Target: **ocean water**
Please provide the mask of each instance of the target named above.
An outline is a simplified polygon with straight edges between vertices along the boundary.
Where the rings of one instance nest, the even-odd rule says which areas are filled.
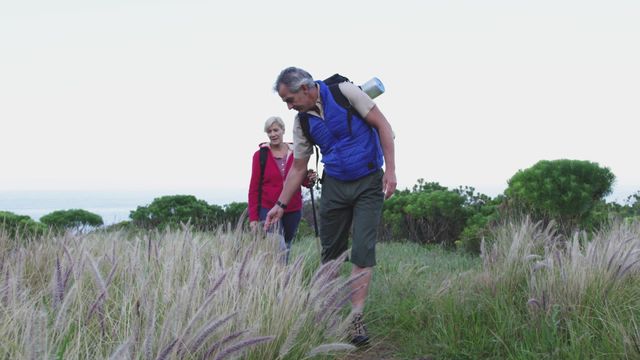
[[[200,200],[204,200],[210,204],[224,205],[233,202],[246,202],[246,193],[240,190],[234,191],[217,192],[204,190],[188,192],[160,191],[28,191],[0,191],[0,211],[7,211],[17,214],[30,216],[33,220],[38,220],[43,216],[57,210],[82,209],[100,215],[106,225],[115,223],[129,219],[129,214],[139,206],[147,206],[157,197],[168,195],[193,195]]]

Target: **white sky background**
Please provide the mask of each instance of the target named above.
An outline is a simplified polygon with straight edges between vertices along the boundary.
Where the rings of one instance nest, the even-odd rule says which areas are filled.
[[[291,65],[302,67],[320,80],[338,71],[360,84],[374,76],[380,77],[388,91],[375,100],[392,125],[396,135],[396,161],[399,189],[410,188],[420,177],[452,188],[465,184],[492,196],[502,192],[511,176],[543,159],[563,158],[593,161],[610,168],[617,178],[614,193],[619,200],[640,189],[638,162],[638,124],[640,113],[640,1],[514,1],[349,1],[327,0],[312,6],[300,1],[73,1],[0,1],[0,190],[135,190],[166,189],[168,193],[191,193],[204,189],[237,195],[237,201],[245,201],[252,154],[266,137],[262,130],[264,120],[271,115],[281,115],[290,131],[294,115],[271,89],[279,70]]]

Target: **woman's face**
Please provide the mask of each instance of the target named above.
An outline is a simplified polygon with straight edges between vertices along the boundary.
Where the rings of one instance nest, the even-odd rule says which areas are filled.
[[[266,132],[270,140],[270,144],[273,145],[278,145],[282,143],[283,141],[283,136],[284,132],[283,130],[278,124],[274,123],[268,128]]]

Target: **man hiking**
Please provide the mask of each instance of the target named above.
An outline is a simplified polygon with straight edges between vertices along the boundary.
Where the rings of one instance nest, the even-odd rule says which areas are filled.
[[[322,81],[315,81],[309,73],[299,68],[290,67],[283,70],[277,78],[274,89],[290,109],[298,111],[293,126],[294,162],[285,181],[284,187],[274,207],[268,212],[265,223],[266,230],[282,217],[288,202],[306,178],[307,165],[315,143],[320,148],[324,169],[319,221],[323,263],[337,258],[348,249],[348,241],[350,230],[352,235],[352,250],[349,258],[352,263],[352,276],[365,272],[353,285],[352,305],[353,321],[351,332],[351,342],[358,346],[368,344],[369,338],[363,320],[363,312],[372,274],[372,267],[376,264],[375,245],[384,200],[392,195],[396,187],[393,132],[388,121],[368,95],[351,82],[343,82],[329,86]],[[346,107],[340,97],[347,98]]]

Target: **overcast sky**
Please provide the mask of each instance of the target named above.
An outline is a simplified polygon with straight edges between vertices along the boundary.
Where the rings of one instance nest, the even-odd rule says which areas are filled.
[[[615,191],[620,199],[640,189],[638,162],[638,125],[640,110],[640,1],[493,0],[447,1],[350,1],[328,0],[312,3],[297,1],[168,1],[135,0],[51,1],[0,1],[0,190],[160,190],[187,193],[205,189],[238,195],[239,202],[245,200],[252,154],[265,139],[263,121],[274,114],[283,117],[288,128],[284,139],[291,141],[290,129],[294,115],[271,89],[279,70],[292,65],[304,68],[318,79],[339,72],[360,84],[377,75],[385,84],[387,92],[375,100],[395,130],[398,188],[412,187],[420,177],[452,188],[465,184],[491,196],[503,192],[511,175],[540,161],[564,158],[593,161],[609,168],[617,176]]]

